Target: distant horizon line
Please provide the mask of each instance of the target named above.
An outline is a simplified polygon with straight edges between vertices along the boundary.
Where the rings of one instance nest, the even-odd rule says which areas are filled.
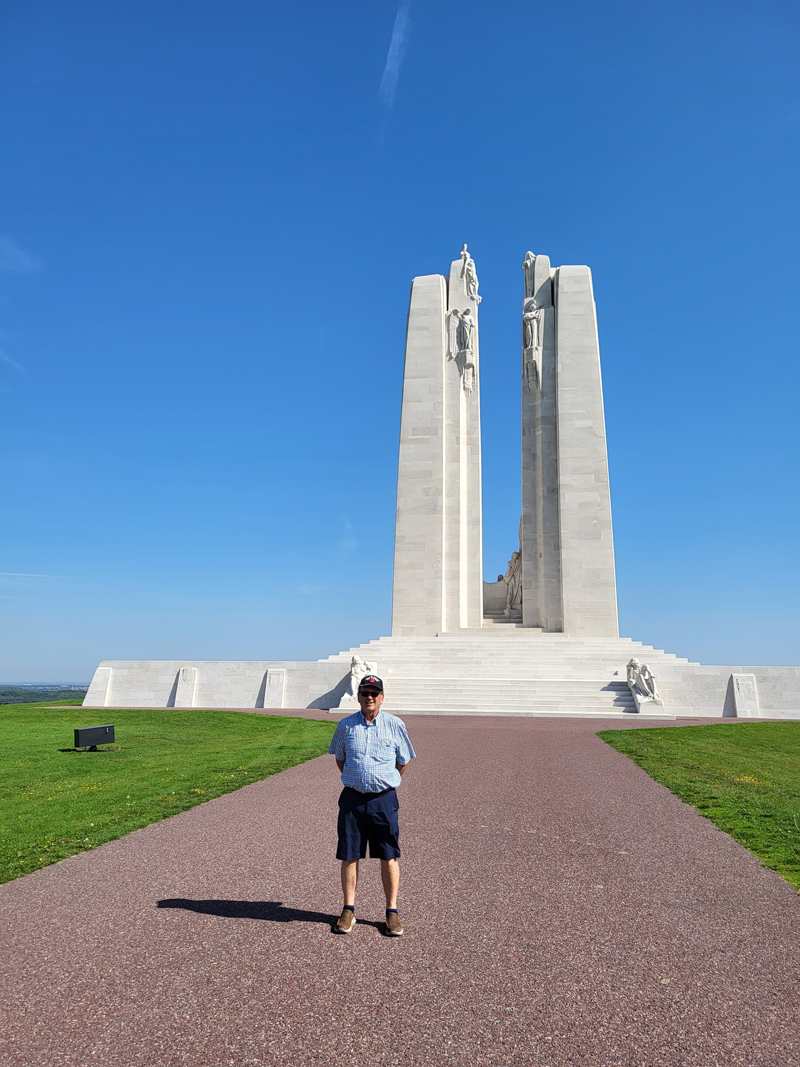
[[[0,682],[0,688],[5,687],[44,689],[88,689],[90,683],[83,684],[71,683],[30,683]]]

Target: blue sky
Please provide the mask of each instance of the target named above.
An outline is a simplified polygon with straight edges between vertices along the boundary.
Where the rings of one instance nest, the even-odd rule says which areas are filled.
[[[601,340],[622,634],[708,663],[800,664],[798,355],[800,91],[800,10],[794,2],[575,3],[554,5],[442,0],[358,3],[141,0],[132,3],[9,1],[0,16],[0,371],[2,475],[0,681],[88,681],[99,658],[315,658],[389,632],[396,467],[407,299],[412,276],[444,271],[467,240],[480,275],[485,561],[490,578],[506,565],[519,521],[519,310],[522,258],[528,247],[560,263],[588,263],[593,269]]]

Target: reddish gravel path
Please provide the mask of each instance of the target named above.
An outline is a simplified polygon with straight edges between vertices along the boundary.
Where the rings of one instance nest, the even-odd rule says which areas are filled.
[[[2,1065],[132,1067],[254,1065],[481,1065],[702,1067],[799,1064],[800,896],[786,883],[594,735],[608,720],[406,717],[419,756],[400,790],[404,853],[400,908],[408,933],[400,939],[384,938],[377,864],[365,864],[358,928],[346,938],[329,932],[340,905],[333,845],[337,780],[331,756],[318,759],[0,888],[4,932]]]

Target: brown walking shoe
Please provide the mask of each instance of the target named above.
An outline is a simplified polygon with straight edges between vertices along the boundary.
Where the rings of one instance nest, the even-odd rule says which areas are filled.
[[[334,931],[338,933],[345,934],[349,933],[355,928],[356,922],[354,910],[350,908],[344,908],[340,917],[334,927]]]
[[[403,934],[404,930],[397,911],[387,911],[386,914],[385,926],[386,932],[389,936],[399,936]]]

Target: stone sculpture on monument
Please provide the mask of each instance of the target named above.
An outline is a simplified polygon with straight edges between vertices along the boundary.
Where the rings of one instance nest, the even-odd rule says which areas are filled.
[[[535,298],[531,297],[526,299],[523,303],[523,356],[525,385],[530,393],[540,387],[540,364],[542,344],[542,331],[544,316],[544,309],[536,306]]]
[[[472,316],[471,308],[467,307],[463,312],[456,309],[449,312],[447,316],[448,346],[448,360],[455,360],[461,374],[463,386],[467,392],[471,392],[475,381],[474,340],[476,324]]]
[[[634,656],[627,665],[627,684],[633,696],[637,711],[647,710],[648,707],[659,707],[663,709],[664,705],[657,688],[655,677],[647,664],[642,663]]]
[[[522,267],[524,274],[524,299],[533,297],[535,289],[535,263],[536,257],[532,252],[528,251],[525,255]]]
[[[337,709],[356,709],[360,707],[358,700],[358,688],[361,680],[365,675],[378,673],[376,665],[365,662],[359,655],[354,655],[351,660],[350,672],[347,684]]]
[[[478,288],[479,284],[474,261],[467,249],[466,242],[462,247],[460,257],[462,262],[461,275],[465,282],[468,298],[478,305],[482,299],[478,294]]]
[[[514,551],[508,564],[507,570],[503,578],[507,588],[504,614],[507,618],[514,612],[519,611],[521,603],[521,557],[519,551]]]

